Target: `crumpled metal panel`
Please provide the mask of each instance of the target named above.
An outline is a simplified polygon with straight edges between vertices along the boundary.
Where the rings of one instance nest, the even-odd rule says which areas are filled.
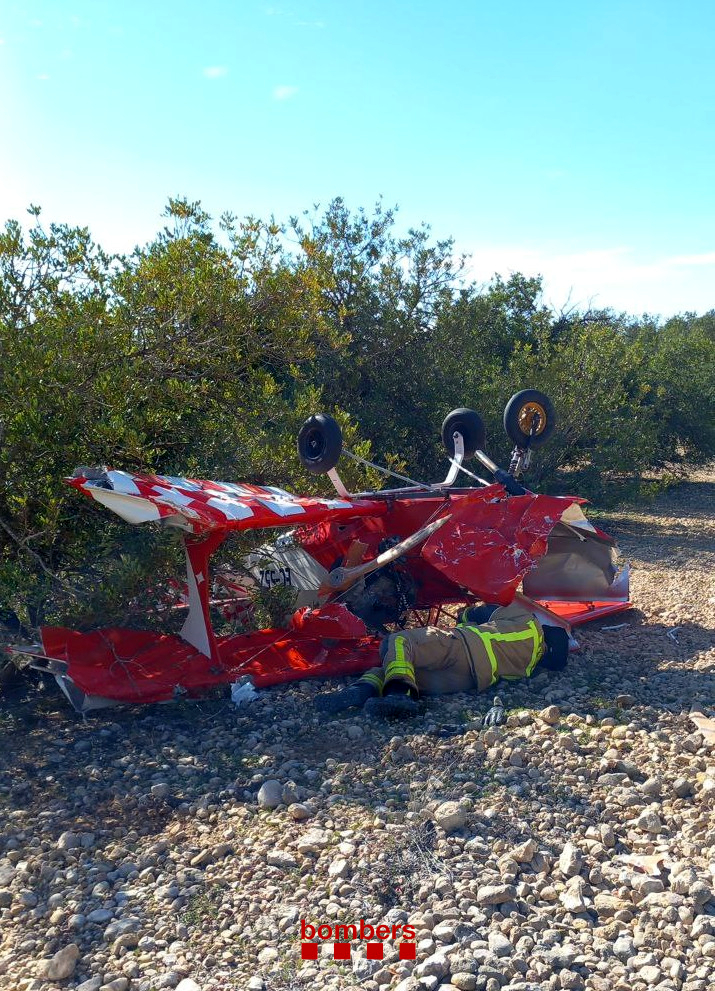
[[[611,598],[610,594],[617,572],[615,546],[594,533],[578,532],[559,524],[549,536],[547,552],[524,579],[524,593],[533,598],[554,600],[593,599]]]
[[[511,602],[521,581],[547,551],[549,534],[559,522],[564,511],[577,500],[571,498],[528,494],[485,502],[483,498],[463,500],[453,511],[452,519],[427,541],[422,550],[422,557],[458,585],[485,601],[506,604]]]

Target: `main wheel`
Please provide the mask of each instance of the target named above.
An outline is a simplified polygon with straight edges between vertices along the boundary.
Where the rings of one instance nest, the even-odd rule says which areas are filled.
[[[505,408],[503,421],[505,430],[511,441],[518,447],[538,447],[547,441],[552,434],[556,424],[555,410],[549,398],[542,392],[528,388],[517,393],[510,399]]]
[[[459,432],[463,438],[465,458],[472,457],[477,450],[483,450],[486,440],[486,432],[483,420],[475,411],[465,408],[459,408],[452,411],[443,422],[441,430],[442,441],[450,457],[454,457],[455,450],[453,433]]]
[[[336,466],[342,450],[342,434],[340,426],[334,418],[327,414],[316,414],[307,419],[300,430],[297,440],[298,456],[303,466],[308,470],[317,474],[326,473]]]

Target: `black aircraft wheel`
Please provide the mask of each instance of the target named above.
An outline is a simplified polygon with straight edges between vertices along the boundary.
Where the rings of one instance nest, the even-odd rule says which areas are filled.
[[[340,426],[334,418],[327,414],[316,414],[307,419],[300,430],[297,441],[298,456],[303,466],[308,470],[317,474],[326,473],[336,466],[342,450],[342,434]]]
[[[472,457],[477,450],[483,450],[486,442],[486,432],[484,423],[479,414],[469,408],[459,408],[452,411],[443,422],[441,430],[442,441],[446,450],[450,457],[454,457],[455,450],[453,433],[459,432],[463,438],[465,458]]]
[[[505,430],[511,441],[519,448],[540,446],[546,442],[552,434],[556,424],[555,410],[549,398],[540,391],[529,389],[517,393],[510,399],[505,408],[503,421]]]

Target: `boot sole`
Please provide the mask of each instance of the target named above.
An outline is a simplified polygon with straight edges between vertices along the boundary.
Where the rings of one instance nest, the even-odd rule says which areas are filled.
[[[374,718],[389,718],[415,716],[419,710],[418,702],[407,696],[388,696],[370,699],[364,706],[365,713]]]

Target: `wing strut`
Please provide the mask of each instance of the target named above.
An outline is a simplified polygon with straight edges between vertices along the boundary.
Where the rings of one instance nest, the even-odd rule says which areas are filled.
[[[209,565],[210,557],[225,539],[226,533],[218,531],[200,540],[183,538],[186,556],[189,611],[180,633],[181,637],[221,667],[217,644],[210,617],[210,583]]]

